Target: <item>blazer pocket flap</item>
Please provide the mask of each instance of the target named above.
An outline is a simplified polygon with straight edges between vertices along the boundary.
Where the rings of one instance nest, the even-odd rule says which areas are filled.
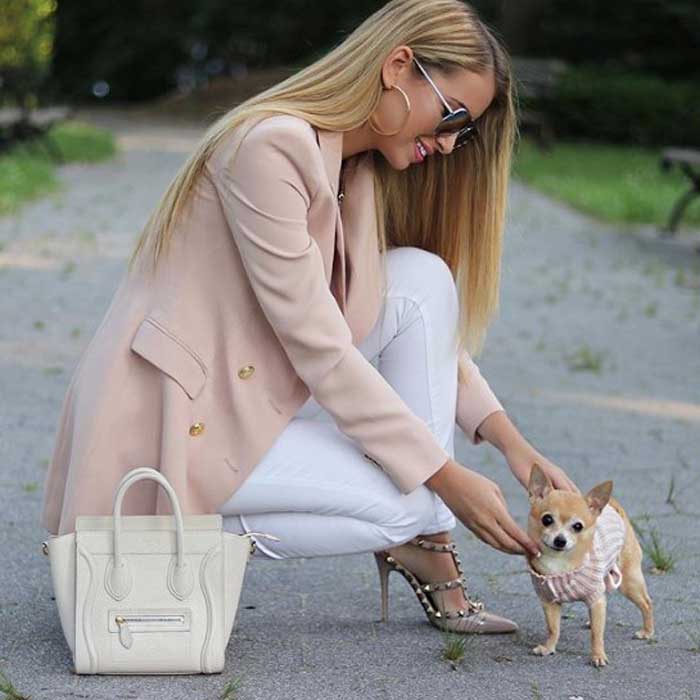
[[[151,318],[146,318],[140,324],[130,346],[133,351],[148,361],[175,380],[185,391],[191,399],[195,399],[204,386],[207,375],[205,366],[201,358],[182,341]]]

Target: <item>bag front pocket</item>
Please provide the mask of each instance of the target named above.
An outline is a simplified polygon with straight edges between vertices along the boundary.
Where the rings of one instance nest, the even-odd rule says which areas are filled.
[[[177,673],[200,672],[198,653],[194,653],[191,609],[135,609],[115,608],[109,610],[108,631],[111,660],[106,664],[100,664],[101,672],[128,673]]]
[[[141,634],[188,632],[191,628],[191,614],[189,609],[181,610],[133,610],[114,609],[109,611],[109,632],[117,634],[121,645],[126,649],[132,649],[134,645],[138,646],[139,638]]]

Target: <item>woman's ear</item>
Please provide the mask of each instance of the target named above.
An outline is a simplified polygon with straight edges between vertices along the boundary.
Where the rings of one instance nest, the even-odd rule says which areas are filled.
[[[404,44],[393,49],[384,62],[381,73],[383,85],[385,89],[390,89],[398,82],[401,75],[408,75],[407,70],[410,71],[413,60],[413,50]]]

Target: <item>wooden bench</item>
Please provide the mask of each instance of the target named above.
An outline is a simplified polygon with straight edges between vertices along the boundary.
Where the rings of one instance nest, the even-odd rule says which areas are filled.
[[[525,100],[551,96],[560,77],[566,70],[567,63],[558,59],[542,59],[519,57],[512,57],[512,64],[517,93],[519,97]],[[555,138],[554,131],[547,117],[543,112],[530,108],[519,108],[519,119],[521,131],[530,133],[534,136],[536,145],[542,150],[548,149],[552,144]]]
[[[662,153],[660,165],[663,171],[668,171],[676,164],[690,181],[691,185],[689,190],[682,194],[675,204],[672,211],[667,225],[661,229],[660,236],[671,236],[677,233],[678,226],[685,210],[694,197],[700,196],[700,149],[667,148]]]
[[[59,163],[63,163],[64,159],[59,149],[54,142],[46,137],[52,126],[69,118],[73,112],[72,108],[65,106],[56,106],[49,108],[29,109],[7,108],[0,109],[0,153],[8,151],[19,143],[26,143],[32,147],[39,145],[44,148],[50,157]]]

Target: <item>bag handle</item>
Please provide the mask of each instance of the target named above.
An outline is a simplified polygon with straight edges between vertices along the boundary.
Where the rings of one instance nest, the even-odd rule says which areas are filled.
[[[168,587],[177,598],[182,599],[188,597],[194,586],[194,579],[192,571],[185,557],[184,542],[184,524],[179,500],[176,493],[167,479],[157,470],[151,467],[140,467],[133,469],[124,476],[118,485],[114,501],[113,557],[106,571],[106,585],[111,595],[118,599],[125,597],[132,588],[133,580],[128,563],[121,553],[120,541],[121,537],[121,511],[122,501],[127,490],[138,481],[151,478],[164,488],[170,500],[175,518],[176,528],[176,559],[171,563],[168,574]]]

